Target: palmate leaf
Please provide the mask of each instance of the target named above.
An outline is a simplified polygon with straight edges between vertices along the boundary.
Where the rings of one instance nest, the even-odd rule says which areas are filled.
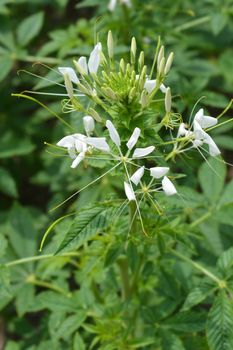
[[[229,297],[225,291],[220,291],[209,313],[207,324],[207,338],[210,350],[233,350],[233,306],[231,301]]]
[[[77,217],[74,221],[64,239],[61,243],[56,253],[57,254],[63,253],[63,252],[78,248],[98,233],[105,228],[110,221],[110,217],[115,213],[116,207],[96,206],[91,208],[83,210],[79,213]]]
[[[186,299],[182,308],[182,311],[186,311],[193,307],[193,306],[197,305],[206,299],[208,295],[210,295],[214,292],[215,288],[213,286],[206,284],[201,284],[201,285],[194,288],[188,295]]]
[[[231,247],[231,248],[223,252],[220,256],[217,262],[217,267],[219,270],[223,275],[224,276],[226,276],[230,269],[233,265],[233,247]]]

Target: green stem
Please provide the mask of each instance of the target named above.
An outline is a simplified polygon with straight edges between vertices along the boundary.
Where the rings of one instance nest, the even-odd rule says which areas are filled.
[[[46,259],[56,258],[67,257],[79,256],[79,254],[75,252],[71,252],[69,253],[65,253],[58,256],[59,255],[55,255],[55,256],[51,254],[43,255],[28,257],[20,259],[15,260],[4,264],[5,267],[11,267],[13,266],[22,264],[30,262],[35,261]]]
[[[184,261],[188,263],[194,267],[194,268],[198,270],[218,284],[219,287],[222,288],[226,287],[226,282],[220,279],[211,272],[199,264],[200,263],[195,262],[187,257],[178,252],[174,250],[171,250],[171,253],[179,258]]]
[[[122,298],[124,301],[128,299],[131,293],[130,292],[129,274],[128,271],[129,270],[128,266],[128,262],[126,258],[122,259],[121,258],[118,262],[122,284]]]
[[[179,26],[174,29],[175,32],[180,32],[187,29],[197,26],[199,26],[201,24],[209,22],[211,19],[211,17],[209,16],[206,16],[190,21]]]
[[[44,287],[55,291],[67,297],[70,297],[71,295],[72,294],[59,287],[50,283],[36,279],[34,275],[29,275],[27,279],[27,283],[29,283],[38,286]]]
[[[206,213],[196,220],[191,223],[190,226],[191,228],[195,227],[201,223],[209,218],[212,214],[211,212],[208,212]]]
[[[56,58],[48,57],[26,56],[27,57],[25,57],[19,57],[19,60],[26,62],[37,62],[39,61],[43,63],[52,64],[57,64],[61,62],[62,61]]]

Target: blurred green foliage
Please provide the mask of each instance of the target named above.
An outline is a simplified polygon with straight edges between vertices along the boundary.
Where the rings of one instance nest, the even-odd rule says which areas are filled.
[[[73,243],[74,253],[68,252],[51,259],[51,255],[59,246],[59,242],[65,237],[70,223],[74,232],[80,232],[79,224],[69,218],[57,225],[53,237],[43,252],[47,257],[26,264],[13,262],[38,254],[39,243],[48,224],[64,212],[63,207],[48,217],[47,210],[93,178],[93,173],[85,169],[85,179],[82,172],[71,172],[67,160],[61,161],[45,152],[43,142],[56,142],[63,134],[63,128],[48,111],[28,101],[19,101],[11,96],[12,92],[28,90],[52,92],[61,91],[48,82],[20,70],[25,70],[58,82],[61,77],[45,66],[55,67],[59,64],[70,64],[74,57],[89,53],[96,35],[103,39],[110,28],[117,39],[117,53],[122,55],[126,53],[131,36],[136,35],[138,43],[152,61],[154,50],[159,34],[169,51],[175,51],[174,67],[167,83],[176,94],[175,105],[187,116],[199,97],[206,96],[201,102],[212,115],[218,115],[227,105],[232,97],[233,33],[233,0],[203,0],[194,1],[184,0],[171,1],[133,0],[131,9],[118,5],[114,12],[109,12],[107,8],[108,1],[90,0],[79,1],[53,0],[1,0],[0,5],[0,75],[1,83],[0,128],[1,136],[0,157],[1,161],[0,172],[0,257],[2,263],[0,277],[0,305],[3,321],[0,337],[6,340],[6,350],[23,350],[64,349],[85,350],[93,343],[93,349],[123,349],[121,336],[132,321],[133,327],[145,330],[139,339],[132,339],[126,349],[198,350],[217,349],[214,335],[218,330],[213,320],[224,308],[229,314],[230,324],[223,316],[222,328],[232,327],[232,308],[225,293],[220,291],[212,307],[215,288],[206,277],[194,272],[191,265],[187,265],[178,258],[174,260],[166,250],[166,243],[178,238],[178,243],[183,250],[219,276],[223,275],[232,280],[232,263],[232,251],[226,249],[232,245],[232,224],[233,200],[232,172],[219,162],[212,164],[222,179],[217,178],[206,163],[199,170],[200,158],[194,159],[183,184],[185,195],[188,202],[176,201],[177,212],[188,221],[196,223],[191,231],[189,224],[181,225],[174,212],[172,216],[172,227],[168,228],[165,221],[161,224],[159,234],[153,236],[155,244],[145,243],[144,250],[137,255],[137,242],[132,241],[127,247],[123,244],[125,221],[123,216],[118,236],[99,237],[92,244],[92,250],[88,249],[88,241],[95,236],[93,227],[83,227],[81,238]],[[123,255],[128,256],[131,270],[140,265],[140,283],[143,293],[136,296],[131,304],[123,303],[118,310],[119,293],[115,263]],[[96,191],[87,191],[66,206],[67,212],[83,209],[85,205],[99,201],[106,192],[112,188],[111,182],[102,182]],[[213,132],[217,144],[224,149],[224,158],[232,163],[233,138],[232,133],[233,124],[229,123]],[[54,111],[60,113],[61,107],[56,98],[51,96],[39,96],[40,100]],[[128,320],[127,316],[139,312],[142,322],[134,325],[133,319]],[[65,116],[76,129],[80,126],[74,115]],[[212,318],[206,322],[206,311],[211,308]],[[203,334],[206,324],[210,349]],[[99,206],[91,209],[89,215],[102,210]],[[206,221],[197,221],[207,213]],[[76,248],[81,246],[84,250],[76,252]],[[108,345],[115,341],[115,348]],[[140,259],[149,258],[141,264]],[[229,110],[224,119],[230,116]]]

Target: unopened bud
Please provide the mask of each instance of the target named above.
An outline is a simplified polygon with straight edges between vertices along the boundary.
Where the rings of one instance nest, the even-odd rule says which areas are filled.
[[[67,92],[68,95],[71,100],[73,97],[73,86],[69,76],[66,72],[64,75],[64,81]]]
[[[83,57],[80,57],[78,61],[74,60],[73,61],[75,67],[80,74],[83,75],[83,76],[88,74],[87,62],[86,57],[82,56]]]
[[[148,102],[149,99],[148,94],[145,89],[144,91],[143,89],[141,96],[140,102],[142,106],[143,109],[147,106]]]
[[[112,59],[114,54],[114,45],[112,33],[110,30],[108,33],[107,42],[108,54],[110,59]]]
[[[160,77],[161,76],[164,75],[165,63],[165,58],[163,57],[160,62],[158,69],[158,73]]]
[[[113,90],[109,87],[101,87],[102,92],[108,97],[115,101],[117,100],[117,96]]]
[[[144,87],[146,80],[147,66],[144,66],[141,72],[139,80],[139,87],[141,91]]]
[[[139,71],[141,71],[144,65],[144,52],[142,51],[141,50],[138,61],[138,65]]]
[[[158,54],[157,61],[157,69],[159,69],[160,63],[161,61],[164,57],[164,46],[161,46],[161,47]]]
[[[102,119],[99,115],[97,111],[92,108],[90,108],[89,107],[88,112],[97,122],[101,122],[102,120]]]
[[[169,55],[167,60],[166,63],[164,71],[164,74],[167,75],[170,70],[171,66],[173,62],[174,57],[174,53],[172,51]]]
[[[90,89],[86,88],[83,84],[79,83],[78,84],[78,89],[86,95],[88,96],[92,96],[93,94],[93,93]]]
[[[120,66],[120,70],[123,75],[125,72],[125,62],[123,58],[121,58],[119,66]]]
[[[131,75],[131,65],[128,63],[127,62],[126,69],[126,74],[129,78]]]
[[[171,91],[169,86],[166,90],[165,99],[165,109],[167,113],[170,113],[171,111],[171,105],[172,101],[171,96]]]
[[[88,136],[94,131],[95,125],[94,120],[92,116],[84,116],[83,118],[83,122],[86,133]]]
[[[136,87],[134,87],[130,90],[128,98],[129,102],[130,103],[131,103],[136,94],[136,89],[137,91]]]
[[[133,37],[131,41],[131,64],[134,64],[135,63],[136,55],[137,46],[135,37]]]

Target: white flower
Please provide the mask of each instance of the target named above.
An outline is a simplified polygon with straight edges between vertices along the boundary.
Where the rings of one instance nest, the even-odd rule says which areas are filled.
[[[120,147],[121,143],[120,137],[115,127],[111,121],[109,120],[106,121],[106,126],[108,129],[110,136],[110,137],[114,144],[115,143],[117,147]]]
[[[136,127],[133,132],[131,136],[126,145],[127,145],[128,149],[131,150],[132,150],[132,149],[135,145],[137,142],[141,132],[140,128]]]
[[[131,181],[137,186],[139,183],[144,174],[145,166],[143,166],[139,168],[130,178]]]
[[[93,132],[95,127],[95,123],[93,117],[91,116],[84,116],[83,118],[83,122],[86,133],[88,136]]]
[[[70,80],[70,81],[76,84],[79,83],[79,80],[73,68],[67,67],[58,67],[59,72],[64,76],[66,73]]]
[[[154,146],[149,146],[145,148],[136,148],[132,156],[133,159],[137,158],[141,158],[146,156],[153,152],[155,148]]]
[[[155,89],[157,83],[155,78],[154,80],[147,79],[145,83],[144,87],[149,94]],[[162,91],[160,92],[166,93],[167,89],[165,85],[163,84],[161,84],[159,88]]]
[[[90,73],[95,73],[96,75],[99,66],[101,57],[102,47],[101,43],[100,42],[96,44],[93,50],[90,55],[88,63],[88,68]]]
[[[210,116],[205,116],[204,114],[204,110],[202,108],[195,114],[194,119],[194,121],[198,122],[198,123],[203,129],[208,128],[213,126],[217,124],[218,120],[217,119]]]
[[[194,128],[195,142],[194,147],[197,147],[198,141],[201,146],[201,142],[207,144],[209,147],[209,152],[211,156],[216,156],[220,154],[221,152],[210,135],[207,134],[202,128],[199,123],[195,120],[194,121]]]
[[[175,187],[172,182],[167,178],[169,177],[164,176],[164,177],[162,181],[162,186],[163,190],[167,196],[171,196],[177,193],[177,191]]]
[[[110,0],[108,6],[109,11],[114,11],[117,4],[117,0]],[[129,8],[130,8],[132,4],[131,5],[131,0],[120,0],[120,3],[125,5]]]
[[[152,167],[154,168],[150,168],[150,175],[155,178],[158,179],[162,177],[169,171],[169,167]]]
[[[124,181],[124,185],[125,193],[129,201],[136,201],[135,193],[134,192],[131,185],[129,183],[125,182]]]

